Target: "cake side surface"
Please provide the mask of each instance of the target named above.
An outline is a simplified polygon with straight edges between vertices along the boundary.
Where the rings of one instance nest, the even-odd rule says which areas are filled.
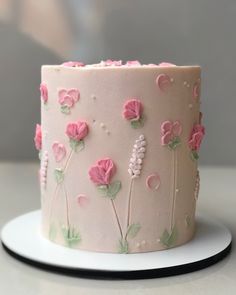
[[[180,245],[188,241],[193,237],[195,229],[195,211],[199,185],[199,176],[197,168],[198,153],[204,132],[201,122],[199,109],[200,101],[200,67],[174,67],[170,66],[160,67],[153,66],[145,67],[90,67],[42,66],[41,102],[42,119],[41,126],[42,144],[40,148],[41,160],[42,228],[43,235],[58,244],[91,251],[130,253],[161,250]]]

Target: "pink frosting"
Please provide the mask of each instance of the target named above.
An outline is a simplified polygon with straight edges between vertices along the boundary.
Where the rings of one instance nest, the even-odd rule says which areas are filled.
[[[120,60],[113,60],[109,59],[105,61],[104,62],[105,66],[122,66],[122,61]]]
[[[193,130],[192,130],[188,144],[189,144],[189,148],[192,150],[198,151],[200,148],[201,143],[203,138],[205,134],[205,128],[204,126],[200,124],[196,124],[193,128]]]
[[[88,197],[87,197],[83,194],[79,194],[81,195],[78,195],[76,199],[77,199],[77,201],[78,205],[82,208],[86,207],[88,205],[89,201]]]
[[[41,125],[37,124],[36,127],[34,141],[36,149],[39,151],[42,149],[42,134]]]
[[[170,121],[166,121],[162,123],[161,128],[161,135],[162,135],[161,139],[161,143],[162,145],[166,145],[170,143],[170,141],[174,139],[174,137],[180,136],[182,132],[182,127],[179,121],[172,122]]]
[[[165,62],[160,63],[158,66],[165,67],[175,67],[176,65],[171,63]]]
[[[80,93],[78,89],[77,89],[71,88],[73,89],[60,89],[58,93],[59,100],[58,98],[58,100],[61,105],[64,105],[70,107],[68,108],[73,107],[73,106],[80,98]]]
[[[154,173],[150,175],[146,178],[146,186],[151,190],[158,190],[160,186],[160,176],[156,173]]]
[[[85,66],[85,64],[81,62],[77,61],[69,61],[65,62],[62,64],[63,66],[72,67],[81,67]]]
[[[97,161],[96,165],[92,166],[89,171],[89,175],[91,180],[97,185],[106,185],[110,184],[111,179],[113,176],[116,170],[115,165],[111,159],[107,158]]]
[[[86,122],[81,121],[77,121],[77,122],[70,123],[67,125],[66,132],[67,136],[71,139],[75,141],[79,141],[83,139],[87,136],[88,132],[88,126]]]
[[[200,94],[200,84],[201,83],[197,82],[194,84],[193,91],[193,96],[196,100],[199,96]]]
[[[141,64],[138,60],[134,60],[132,61],[127,61],[125,65],[128,66],[141,66]]]
[[[135,98],[128,100],[124,105],[123,113],[123,117],[128,120],[139,120],[141,116],[143,111],[143,107],[141,101]]]
[[[48,99],[48,91],[46,83],[41,82],[43,83],[40,84],[40,88],[41,98],[44,103],[47,103]]]
[[[56,162],[60,162],[66,155],[66,149],[64,145],[58,142],[54,142],[52,146],[53,153],[55,158]]]
[[[165,91],[166,89],[171,83],[170,77],[166,74],[162,73],[164,74],[159,74],[156,79],[156,83],[159,88],[161,91]]]

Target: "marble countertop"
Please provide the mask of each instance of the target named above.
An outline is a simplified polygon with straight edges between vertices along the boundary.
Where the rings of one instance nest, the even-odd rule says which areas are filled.
[[[221,295],[236,294],[236,252],[233,245],[231,253],[222,261],[208,268],[188,274],[178,276],[154,279],[126,281],[116,280],[100,280],[76,278],[41,270],[23,263],[11,257],[0,246],[0,294],[13,295],[62,295],[87,294],[91,295],[96,294],[110,295],[115,294],[133,294],[137,295],[154,294],[209,295]],[[9,220],[19,215],[40,208],[40,203],[39,190],[37,182],[38,168],[38,164],[34,163],[0,163],[0,228]],[[224,167],[203,167],[200,169],[201,175],[201,190],[199,198],[197,210],[204,213],[212,216],[223,222],[231,231],[235,240],[236,236],[236,168]]]

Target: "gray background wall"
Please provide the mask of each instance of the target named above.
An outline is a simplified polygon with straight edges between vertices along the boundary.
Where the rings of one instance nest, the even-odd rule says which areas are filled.
[[[0,23],[0,160],[20,160],[37,159],[37,154],[34,150],[33,144],[34,124],[39,121],[40,105],[38,87],[40,80],[40,65],[59,63],[64,59],[75,59],[91,62],[109,58],[120,59],[138,59],[145,63],[153,62],[168,61],[178,64],[202,64],[203,75],[202,96],[202,107],[207,134],[201,150],[201,163],[215,165],[236,165],[235,153],[236,141],[236,99],[235,95],[236,79],[236,0],[165,0],[161,1],[155,0],[100,0],[94,1],[84,0],[72,1],[53,1],[55,5],[61,5],[65,13],[64,17],[69,25],[68,29],[72,37],[70,47],[63,58],[57,51],[42,45],[29,34],[22,33],[19,25],[12,20]],[[52,25],[49,17],[46,13],[41,22],[48,22],[48,31]]]

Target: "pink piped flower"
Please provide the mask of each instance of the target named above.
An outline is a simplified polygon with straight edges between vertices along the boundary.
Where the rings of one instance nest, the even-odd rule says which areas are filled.
[[[74,105],[80,98],[80,93],[78,89],[71,88],[73,89],[60,89],[58,93],[58,99],[60,106],[61,104],[61,109],[62,113],[64,113],[68,114],[70,111],[70,110]]]
[[[69,61],[62,63],[63,66],[72,67],[83,67],[86,65],[84,63],[77,61]]]
[[[109,185],[114,174],[116,170],[115,165],[111,159],[107,158],[105,159],[104,159],[97,161],[96,165],[92,166],[89,171],[89,175],[91,180],[92,181],[97,185]]]
[[[40,89],[39,87],[40,90],[41,98],[45,105],[47,103],[48,99],[48,91],[47,86],[46,84],[42,82],[40,85]]]
[[[128,66],[141,66],[141,63],[137,60],[133,60],[135,61],[127,61],[125,65]]]
[[[182,132],[182,126],[180,122],[178,121],[173,121],[175,122],[170,121],[166,121],[162,123],[161,128],[161,143],[163,146],[167,146],[171,149],[175,149],[180,143],[180,136]]]
[[[77,141],[77,142],[84,139],[87,136],[88,132],[88,126],[86,122],[81,121],[77,121],[77,122],[68,124],[66,129],[66,133],[70,140]]]
[[[189,144],[189,148],[193,151],[199,151],[202,140],[205,134],[205,128],[204,126],[200,124],[196,124],[193,128],[192,130],[188,144]]]
[[[166,67],[174,67],[177,65],[167,62],[162,62],[157,66]]]
[[[132,99],[131,99],[126,102],[125,103],[123,107],[123,117],[129,121],[130,121],[132,127],[136,129],[141,127],[144,125],[143,110],[143,106],[140,100],[134,98]]]
[[[35,146],[38,151],[40,151],[42,148],[42,134],[41,125],[37,124],[36,127],[34,139]]]

